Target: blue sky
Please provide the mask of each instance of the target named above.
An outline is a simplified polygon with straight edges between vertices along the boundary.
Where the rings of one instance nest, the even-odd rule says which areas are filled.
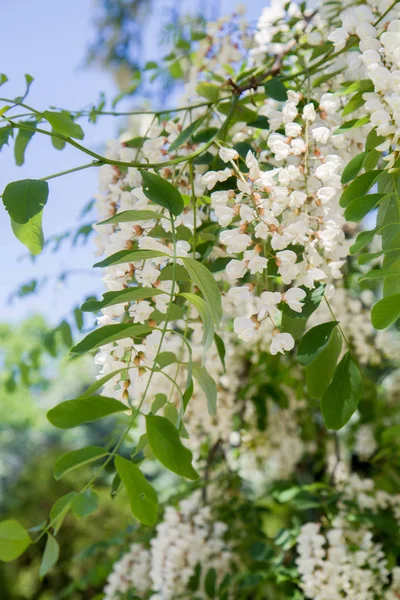
[[[29,95],[29,104],[42,111],[52,105],[70,109],[77,109],[96,101],[102,90],[111,99],[117,90],[110,73],[92,67],[87,69],[83,63],[88,44],[93,37],[94,0],[70,0],[64,3],[51,0],[15,0],[2,7],[2,34],[0,38],[0,47],[2,59],[1,69],[10,79],[0,90],[0,96],[11,98],[24,92],[24,74],[29,72],[35,79]],[[21,244],[12,234],[7,213],[0,207],[0,321],[19,320],[35,312],[44,313],[54,325],[88,294],[102,291],[100,273],[89,272],[94,261],[91,244],[72,250],[68,242],[56,255],[46,251],[32,263]],[[75,225],[81,209],[97,190],[97,172],[95,168],[51,180],[50,193],[43,220],[45,236],[62,232]],[[88,162],[85,156],[73,148],[67,147],[61,152],[54,150],[48,137],[35,135],[26,152],[26,163],[21,167],[16,167],[10,147],[4,147],[0,155],[0,190],[11,181],[28,178],[38,178]],[[85,131],[85,145],[101,153],[106,140],[115,136],[119,123],[114,117],[103,118],[96,126],[83,123]],[[52,278],[43,293],[9,303],[7,298],[21,283],[44,275]],[[57,285],[55,277],[65,269],[75,269],[82,272],[72,277],[67,284]],[[157,58],[158,51],[150,29],[145,50],[147,60]],[[248,17],[254,22],[265,2],[255,0],[247,3],[249,7]],[[221,4],[221,13],[230,12],[237,3],[225,0]],[[158,23],[156,18],[153,26],[155,36]]]

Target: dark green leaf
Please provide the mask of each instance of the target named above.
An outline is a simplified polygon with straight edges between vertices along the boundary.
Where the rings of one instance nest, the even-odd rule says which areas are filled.
[[[182,444],[177,429],[171,424],[169,420],[160,416],[146,415],[146,427],[150,447],[157,459],[168,469],[177,474],[192,480],[197,480],[199,476],[192,466],[192,452]]]
[[[55,538],[49,533],[47,535],[47,540],[39,571],[39,577],[42,578],[50,571],[57,562],[59,557],[59,546]]]
[[[386,138],[382,136],[378,136],[375,128],[369,132],[369,133],[367,137],[365,147],[366,151],[369,151],[374,149],[379,145],[384,142]]]
[[[356,92],[362,92],[362,93],[374,91],[374,87],[372,81],[369,79],[362,79],[364,80],[359,80],[350,84],[343,84],[343,88],[336,94],[339,95],[347,95]]]
[[[327,429],[340,430],[349,420],[356,410],[362,393],[362,380],[360,372],[357,366],[351,357],[350,351],[348,351],[338,364],[335,370],[332,381],[326,390],[321,401],[321,409]]]
[[[313,399],[321,399],[325,391],[332,379],[336,364],[342,348],[342,338],[337,328],[335,328],[326,347],[314,361],[313,363],[306,368],[306,379],[309,396]]]
[[[331,322],[325,323],[314,327],[307,332],[303,337],[298,348],[298,362],[304,366],[310,365],[321,353],[327,346],[330,340],[333,331],[337,325],[336,320]]]
[[[82,354],[106,344],[125,338],[131,338],[145,334],[150,333],[153,329],[146,325],[133,325],[130,323],[121,323],[117,324],[112,324],[101,327],[88,334],[84,339],[71,349],[71,353],[78,354]]]
[[[205,589],[206,593],[209,598],[215,598],[216,591],[217,575],[216,571],[214,568],[210,568],[207,572],[205,579]]]
[[[381,299],[373,306],[371,313],[371,320],[375,329],[381,330],[386,328],[400,318],[400,294],[395,294]]]
[[[47,202],[49,190],[47,181],[27,179],[10,183],[6,187],[3,194],[3,203],[12,220],[19,224],[25,224],[36,215],[41,212]]]
[[[356,177],[361,169],[363,165],[364,160],[368,153],[366,152],[362,152],[351,159],[344,169],[342,175],[341,179],[341,183],[344,184],[348,183]]]
[[[347,221],[356,222],[361,220],[386,196],[383,194],[368,194],[368,195],[359,197],[351,201],[348,205],[345,211],[344,215]]]
[[[217,348],[218,354],[222,364],[225,373],[226,369],[225,361],[226,351],[224,342],[222,339],[216,332],[214,335],[214,340]]]
[[[138,467],[130,461],[120,456],[116,456],[115,461],[115,466],[127,492],[129,498],[132,514],[141,522],[149,526],[153,526],[157,520],[158,512],[158,502],[157,495],[154,489],[148,482]],[[159,419],[160,417],[152,417]]]
[[[342,194],[340,200],[340,205],[345,208],[349,205],[351,201],[362,196],[366,195],[367,193],[377,180],[383,171],[379,170],[373,170],[365,173],[359,176],[349,184]]]
[[[0,560],[7,562],[11,561],[20,556],[31,543],[31,539],[25,529],[16,521],[11,519],[0,522]]]
[[[81,140],[84,138],[84,133],[80,125],[76,124],[73,120],[70,114],[66,112],[61,112],[49,111],[45,110],[43,114],[44,118],[49,122],[53,130],[64,136],[74,138]]]
[[[369,230],[361,232],[357,237],[355,242],[350,248],[350,254],[352,255],[356,254],[366,246],[370,244],[377,232],[375,228],[374,230]]]
[[[182,196],[176,187],[166,180],[159,176],[142,170],[143,190],[144,194],[153,202],[166,208],[175,216],[178,216],[184,210],[184,204]]]
[[[81,397],[76,399],[64,401],[48,411],[47,418],[53,426],[63,429],[67,429],[75,427],[84,423],[92,422],[114,413],[129,410],[126,405],[113,398],[102,396],[91,396],[89,397]]]
[[[264,85],[264,89],[267,96],[273,99],[278,101],[282,101],[282,102],[287,100],[287,91],[284,85],[280,79],[276,76],[271,79]]]
[[[221,294],[218,286],[214,278],[208,269],[201,263],[191,258],[183,258],[182,261],[184,266],[193,282],[201,291],[206,302],[208,303],[213,315],[213,320],[215,325],[218,326],[222,316],[222,311]]]
[[[360,281],[369,280],[374,280],[385,279],[391,277],[400,277],[400,263],[396,268],[380,269],[372,270],[365,274],[360,278]]]
[[[108,453],[104,448],[97,446],[89,446],[84,448],[68,452],[59,458],[54,465],[54,476],[56,480],[60,479],[66,474],[77,468],[95,461],[107,455]]]

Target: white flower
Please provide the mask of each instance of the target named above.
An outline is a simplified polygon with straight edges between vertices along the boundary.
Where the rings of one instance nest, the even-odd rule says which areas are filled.
[[[276,254],[278,267],[278,271],[280,274],[284,283],[289,284],[296,278],[299,272],[299,267],[295,264],[297,259],[296,253],[290,250],[284,250]]]
[[[214,209],[215,214],[217,218],[219,224],[223,227],[227,227],[231,222],[235,215],[235,212],[233,208],[226,206],[222,204],[218,204]]]
[[[330,131],[329,128],[325,127],[318,127],[314,129],[313,129],[311,133],[313,138],[317,143],[326,144],[329,139],[330,135]]]
[[[259,178],[260,174],[259,165],[258,167],[258,162],[253,153],[249,150],[246,156],[246,165],[249,170],[249,177],[251,180],[255,180]]]
[[[272,355],[276,355],[278,353],[284,354],[285,351],[289,351],[293,349],[295,344],[294,339],[291,334],[287,333],[276,333],[272,339],[270,347],[270,351]]]
[[[348,36],[348,35],[347,31],[343,28],[339,28],[335,30],[326,38],[333,43],[335,47],[335,50],[341,50],[345,46]]]
[[[291,138],[295,138],[301,135],[302,131],[302,128],[300,124],[296,123],[287,123],[285,126],[285,135]]]
[[[238,337],[245,342],[249,342],[253,339],[256,332],[256,323],[249,318],[245,317],[238,317],[234,319],[234,330]]]
[[[251,237],[246,234],[241,234],[238,229],[234,229],[230,230],[225,230],[220,233],[220,239],[221,243],[227,246],[226,250],[228,254],[232,254],[245,251],[248,246],[252,243]]]
[[[219,155],[222,160],[226,163],[230,161],[235,160],[239,157],[238,152],[234,149],[223,147],[219,149]]]
[[[304,303],[300,302],[306,297],[306,292],[300,288],[294,287],[287,290],[284,295],[283,299],[289,306],[293,311],[301,313],[302,309]]]
[[[260,301],[261,305],[258,315],[259,320],[263,319],[275,309],[277,304],[281,303],[281,294],[278,292],[263,292],[260,297]]]
[[[248,264],[248,268],[251,274],[262,273],[267,267],[268,263],[268,259],[265,258],[258,255],[255,256],[249,260]]]
[[[247,271],[247,264],[243,261],[233,259],[227,264],[226,269],[226,273],[229,279],[233,280],[242,278]]]
[[[328,114],[333,114],[338,111],[341,105],[339,97],[331,93],[327,93],[322,95],[320,102],[320,108]]]
[[[145,300],[136,303],[129,308],[129,313],[132,318],[134,323],[139,323],[144,324],[154,310],[154,306],[153,308],[149,302]]]
[[[298,113],[296,106],[293,102],[287,101],[284,106],[282,110],[283,119],[285,123],[291,123],[297,117]]]
[[[314,122],[316,118],[316,114],[314,106],[312,103],[308,103],[310,104],[305,105],[303,109],[303,116],[304,120],[310,123]]]
[[[290,206],[296,208],[301,208],[307,199],[307,195],[304,192],[300,191],[293,191],[290,195]]]
[[[206,173],[202,176],[202,183],[207,186],[207,189],[211,189],[215,186],[217,182],[222,182],[227,180],[232,175],[232,171],[230,168],[226,168],[222,171],[210,171]]]

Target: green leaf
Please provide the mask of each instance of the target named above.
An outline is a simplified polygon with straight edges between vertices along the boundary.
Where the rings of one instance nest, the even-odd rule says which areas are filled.
[[[264,85],[264,89],[267,96],[275,100],[280,101],[286,101],[288,96],[287,95],[287,91],[284,85],[281,80],[277,77],[273,77]]]
[[[57,563],[59,556],[59,547],[58,543],[54,537],[49,533],[47,535],[47,540],[39,571],[39,577],[42,579],[53,567]]]
[[[116,375],[128,369],[128,365],[127,367],[116,370],[105,375],[93,383],[81,396],[82,397],[87,397],[91,396],[94,392],[101,388],[106,383]]]
[[[191,302],[198,312],[202,320],[203,324],[203,364],[204,364],[206,352],[210,348],[212,344],[214,339],[214,335],[213,314],[209,305],[200,296],[190,293],[183,293],[178,294]]]
[[[171,403],[167,403],[164,408],[163,414],[165,418],[166,418],[176,427],[178,426],[179,418],[178,410],[177,409],[175,405]]]
[[[217,388],[214,379],[209,375],[207,371],[204,367],[200,367],[195,363],[193,363],[193,376],[196,380],[202,389],[207,399],[208,412],[212,416],[216,415],[217,409]]]
[[[362,152],[351,159],[344,169],[342,175],[341,179],[341,183],[344,184],[348,183],[356,177],[361,169],[363,165],[364,160],[368,153],[369,152]]]
[[[166,394],[161,393],[157,393],[155,399],[151,406],[151,413],[156,414],[168,401]]]
[[[391,277],[400,277],[400,265],[396,268],[380,269],[372,270],[365,274],[360,278],[360,282],[366,280],[376,280],[385,279]]]
[[[344,214],[346,220],[352,222],[356,222],[362,220],[384,197],[385,199],[385,194],[369,194],[355,199],[350,202],[347,207]]]
[[[383,255],[387,255],[394,252],[394,253],[399,254],[400,254],[400,248],[392,248],[394,249],[385,250],[381,250],[376,252],[372,252],[361,254],[358,259],[358,264],[363,265]]]
[[[182,444],[177,429],[171,424],[169,420],[160,416],[146,415],[146,428],[150,447],[157,459],[167,468],[171,471],[177,474],[192,480],[197,480],[199,476],[192,466],[192,452]]]
[[[22,166],[25,161],[25,152],[28,144],[36,131],[32,130],[20,128],[15,140],[14,149],[14,155],[17,166]],[[36,128],[36,122],[26,122],[25,125],[29,125],[29,127]]]
[[[70,114],[66,112],[62,112],[48,111],[47,110],[43,112],[43,116],[49,123],[55,131],[64,136],[74,138],[81,140],[84,138],[84,133],[80,125],[76,124],[73,120]]]
[[[369,79],[359,80],[354,82],[349,85],[348,84],[344,84],[343,88],[338,91],[337,95],[341,96],[342,95],[347,95],[355,92],[359,92],[363,93],[368,92],[374,92],[374,87],[372,81]]]
[[[157,495],[154,489],[148,482],[138,467],[130,461],[120,456],[116,456],[115,461],[115,467],[125,487],[129,498],[132,514],[142,523],[149,526],[153,526],[157,520],[158,512],[158,502]],[[158,419],[162,417],[152,417]]]
[[[57,481],[65,475],[77,468],[95,461],[107,455],[108,453],[104,448],[97,446],[89,446],[84,448],[68,452],[59,458],[54,465],[54,476]]]
[[[146,325],[133,325],[130,323],[120,323],[118,324],[107,325],[97,329],[90,333],[80,342],[71,349],[71,353],[78,354],[82,354],[106,344],[125,338],[131,338],[152,332],[152,328]]]
[[[352,129],[358,128],[370,122],[370,118],[369,116],[361,118],[351,120],[344,123],[338,128],[333,132],[333,135],[338,135],[346,132]]]
[[[321,401],[321,409],[327,429],[340,430],[349,420],[356,410],[362,393],[362,378],[359,369],[351,357],[350,351],[348,351],[338,364],[335,370],[332,381],[326,390]]]
[[[385,329],[400,318],[400,294],[395,294],[381,299],[373,306],[371,313],[371,321],[374,328],[380,330]]]
[[[24,244],[31,254],[35,256],[39,254],[42,250],[44,245],[44,239],[42,227],[42,211],[33,217],[26,223],[20,224],[11,219],[11,226],[14,234],[17,239]]]
[[[184,207],[183,199],[178,189],[169,182],[155,174],[144,171],[142,172],[143,190],[144,194],[153,202],[166,208],[175,216],[178,216],[183,211]]]
[[[50,519],[53,524],[54,532],[56,534],[60,528],[65,517],[71,507],[72,500],[77,496],[76,492],[72,491],[59,498],[53,505],[50,511]]]
[[[118,304],[150,298],[154,297],[161,294],[167,293],[157,288],[135,287],[129,287],[125,289],[117,291],[106,292],[101,300],[88,300],[82,304],[81,310],[85,312],[94,312],[106,307]]]
[[[364,169],[367,171],[375,169],[382,155],[382,153],[376,150],[372,150],[367,153],[367,155],[364,160],[363,165]]]
[[[209,598],[215,598],[216,591],[217,575],[216,571],[214,568],[210,568],[207,572],[205,579],[205,589],[206,593]]]
[[[292,318],[292,316],[289,316],[283,309],[282,320],[282,331],[285,332],[290,333],[296,341],[300,339],[304,332],[307,322],[307,318],[303,317]],[[294,313],[296,311],[290,311]]]
[[[196,92],[201,96],[211,101],[211,102],[215,102],[218,100],[219,92],[219,87],[213,83],[207,82],[200,82],[196,87]]]
[[[342,194],[340,200],[340,206],[345,208],[349,205],[351,201],[362,196],[366,195],[367,193],[374,184],[383,171],[380,170],[371,170],[359,176],[349,184]]]
[[[97,263],[92,266],[97,267],[105,267],[124,263],[140,261],[152,258],[166,257],[171,258],[171,256],[167,254],[160,251],[152,250],[121,250],[116,253]]]
[[[62,139],[53,135],[51,138],[51,142],[54,148],[58,150],[63,150],[66,145],[66,142]],[[57,133],[53,128],[52,130],[52,134]]]
[[[16,521],[11,519],[0,522],[0,560],[3,561],[8,562],[13,560],[20,556],[31,543],[31,539],[25,529]]]
[[[207,115],[205,114],[200,117],[191,123],[188,127],[181,131],[177,137],[170,145],[168,151],[172,152],[178,148],[186,142],[204,121]]]
[[[314,327],[307,332],[303,337],[298,348],[298,362],[304,366],[310,365],[321,353],[327,346],[330,340],[333,331],[337,325],[336,320],[331,322],[325,323]]]
[[[216,333],[214,335],[214,340],[217,348],[218,354],[222,364],[224,371],[225,372],[226,372],[226,368],[225,361],[226,351],[224,342],[220,336]]]
[[[384,142],[386,138],[378,135],[375,128],[369,132],[369,133],[366,140],[365,147],[366,151],[369,151],[374,149],[379,145]]]
[[[354,244],[350,248],[350,254],[352,255],[356,254],[366,246],[370,244],[377,232],[377,229],[371,230],[363,231],[358,235]]]
[[[98,225],[102,225],[118,223],[125,222],[131,222],[144,220],[161,219],[163,216],[163,214],[153,211],[149,210],[129,210],[117,213],[113,216],[105,220],[99,222]]]
[[[82,424],[98,420],[108,415],[129,410],[129,407],[115,399],[103,396],[92,396],[88,397],[82,397],[75,399],[62,402],[47,412],[47,418],[52,425],[62,429],[69,429]]]
[[[41,212],[47,202],[49,190],[47,181],[27,179],[10,183],[6,187],[3,194],[3,203],[12,220],[19,224],[26,224],[36,215]]]
[[[161,369],[174,363],[175,362],[177,362],[177,358],[175,354],[171,352],[165,351],[166,352],[161,352],[158,356],[156,361],[158,365]]]
[[[90,489],[88,489],[83,492],[79,493],[71,502],[71,509],[73,513],[76,517],[83,518],[87,517],[94,513],[98,509],[99,501],[98,495]]]
[[[12,130],[10,126],[5,126],[7,127],[0,128],[0,150],[2,149],[4,145],[8,145],[9,140]]]
[[[349,101],[345,106],[342,112],[342,116],[346,116],[351,113],[353,112],[365,104],[365,101],[363,97],[363,92],[357,92]]]
[[[208,269],[201,263],[191,258],[184,258],[181,260],[191,279],[200,290],[202,293],[205,300],[208,304],[212,312],[214,324],[218,326],[222,317],[222,311],[221,294],[218,286],[214,278]]]
[[[306,369],[306,380],[308,392],[312,399],[320,399],[331,381],[342,346],[342,337],[336,327],[333,331],[328,344],[324,350],[320,354]]]

